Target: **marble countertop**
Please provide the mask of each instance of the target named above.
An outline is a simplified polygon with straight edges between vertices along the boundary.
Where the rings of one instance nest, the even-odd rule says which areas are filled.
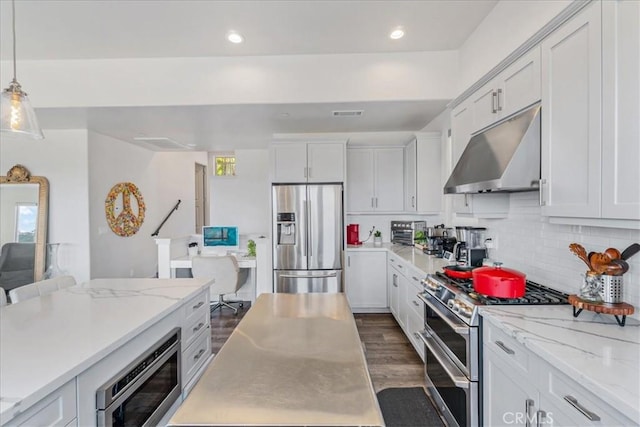
[[[388,243],[383,243],[380,245],[375,245],[372,243],[365,243],[361,245],[347,245],[347,251],[374,251],[378,250],[383,251],[387,251],[396,255],[411,264],[425,275],[440,271],[442,267],[451,264],[448,260],[425,254],[421,250],[411,246]]]
[[[342,426],[349,425],[383,426],[384,423],[367,368],[365,357],[354,319],[344,294],[263,294],[239,324],[186,399],[168,423],[173,426],[268,425]]]
[[[7,422],[18,407],[24,410],[70,380],[174,310],[182,303],[209,285],[210,281],[202,279],[95,279],[86,283],[18,303],[0,307],[0,424]]]
[[[533,352],[640,425],[640,322],[635,319],[627,318],[626,327],[619,327],[613,316],[584,311],[577,318],[573,317],[572,306],[537,306],[499,307],[481,307],[480,313],[485,321],[489,321],[507,333]]]

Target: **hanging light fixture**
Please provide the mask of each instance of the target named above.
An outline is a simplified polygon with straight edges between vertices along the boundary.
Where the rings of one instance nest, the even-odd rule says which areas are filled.
[[[0,117],[0,130],[3,132],[10,132],[24,134],[30,136],[35,139],[43,139],[44,136],[38,124],[37,118],[25,92],[23,92],[21,86],[16,79],[16,50],[15,15],[15,0],[12,0],[13,60],[13,79],[8,87],[1,94]]]

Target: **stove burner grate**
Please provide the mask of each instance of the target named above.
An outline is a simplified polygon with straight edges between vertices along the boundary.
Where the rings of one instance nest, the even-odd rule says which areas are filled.
[[[547,305],[568,304],[568,295],[561,292],[537,283],[527,280],[525,287],[525,294],[523,297],[514,299],[493,297],[474,292],[473,283],[471,279],[458,279],[447,276],[441,272],[437,272],[436,276],[444,282],[454,286],[471,298],[485,305],[528,305],[543,304]]]

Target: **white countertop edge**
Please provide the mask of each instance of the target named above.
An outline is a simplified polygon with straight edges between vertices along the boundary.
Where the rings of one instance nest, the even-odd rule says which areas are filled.
[[[481,307],[479,313],[486,320],[503,331],[564,374],[584,387],[603,401],[615,408],[627,417],[640,425],[640,410],[638,406],[640,396],[629,393],[623,394],[618,390],[614,390],[608,387],[606,382],[598,380],[578,369],[568,361],[566,355],[556,354],[552,352],[539,343],[535,334],[514,324],[504,322],[500,317],[513,317],[520,320],[525,316],[518,316],[506,310],[518,309],[527,310],[528,306],[514,307],[494,307]],[[573,322],[574,319],[560,319],[545,316],[540,318],[547,322]],[[572,316],[572,306],[561,306]],[[595,323],[584,318],[586,313],[582,313],[584,324],[590,324]],[[610,326],[619,328],[612,316]],[[625,327],[639,328],[639,325],[626,325]],[[560,325],[549,325],[559,329]],[[595,317],[596,313],[589,313]],[[549,306],[558,308],[560,306]]]
[[[65,384],[107,356],[112,352],[134,338],[160,320],[175,310],[189,299],[195,296],[203,289],[211,285],[209,281],[205,284],[191,286],[186,284],[183,288],[193,287],[193,290],[172,305],[159,312],[155,315],[149,318],[143,323],[138,325],[119,338],[54,379],[30,394],[21,398],[16,397],[17,401],[0,401],[0,425],[3,425],[18,416],[23,412],[22,408],[28,409]],[[8,396],[6,397],[0,397],[2,399],[12,399]],[[84,286],[84,283],[77,286]]]

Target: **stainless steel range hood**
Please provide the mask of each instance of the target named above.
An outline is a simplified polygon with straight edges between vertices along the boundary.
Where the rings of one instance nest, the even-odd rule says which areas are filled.
[[[538,189],[540,176],[540,151],[541,147],[540,130],[540,105],[537,104],[473,136],[470,140],[454,169],[444,188],[444,194],[459,193],[532,191]]]

